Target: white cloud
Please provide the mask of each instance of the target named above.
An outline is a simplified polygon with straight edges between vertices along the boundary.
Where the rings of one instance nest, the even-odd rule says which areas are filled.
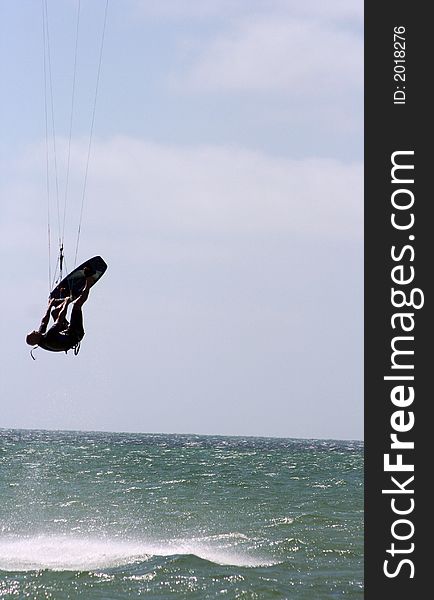
[[[294,99],[310,96],[317,100],[325,97],[329,102],[352,90],[361,90],[363,79],[363,51],[362,38],[352,32],[325,25],[314,20],[266,18],[255,17],[245,19],[231,30],[218,34],[212,39],[197,46],[184,72],[172,78],[179,89],[200,92],[220,91],[229,92],[244,92],[283,93]]]
[[[361,93],[363,82],[363,3],[358,1],[336,0],[326,3],[315,0],[300,2],[292,0],[254,0],[250,2],[219,0],[212,2],[190,0],[180,3],[173,0],[164,0],[158,3],[138,2],[138,11],[145,17],[159,17],[167,22],[182,19],[189,27],[183,27],[178,31],[179,53],[183,63],[181,70],[172,73],[171,83],[184,92],[259,92],[275,94],[281,91],[292,99],[314,96],[335,101],[351,89]],[[206,37],[194,28],[195,22],[209,20],[209,29]]]
[[[184,19],[195,20],[193,21],[208,19],[232,14],[236,14],[246,6],[244,0],[216,0],[205,2],[202,0],[184,0],[181,2],[178,0],[161,0],[158,2],[150,2],[147,0],[137,0],[134,5],[137,14],[146,18],[153,18],[175,20]]]
[[[117,217],[122,212],[122,219],[134,223],[134,217],[143,218],[145,224],[161,231],[166,230],[199,233],[267,234],[280,233],[347,237],[361,234],[362,196],[362,165],[344,165],[338,161],[322,159],[294,160],[271,157],[261,153],[233,147],[206,146],[190,148],[150,144],[126,138],[117,138],[96,147],[93,168],[95,178],[105,189],[104,195],[111,204]]]
[[[283,18],[287,18],[299,16],[306,16],[312,19],[341,22],[346,21],[359,23],[363,18],[363,2],[344,0],[331,0],[327,2],[320,0],[309,0],[302,2],[295,0],[238,0],[215,0],[207,2],[200,0],[159,0],[159,2],[150,2],[146,0],[138,0],[133,4],[136,14],[146,18],[156,18],[168,20],[177,20],[202,21],[208,19],[225,18],[235,19],[249,14],[268,15],[278,15]]]
[[[362,234],[362,167],[359,163],[350,165],[331,159],[315,159],[295,160],[274,157],[240,148],[227,146],[171,146],[146,142],[126,137],[117,137],[110,140],[94,142],[85,204],[83,230],[90,229],[98,237],[136,246],[147,235],[161,237],[181,236],[202,237],[209,235],[256,236],[290,235],[312,238],[360,239]],[[16,173],[18,179],[10,181],[2,196],[9,199],[3,220],[2,245],[22,245],[23,241],[15,236],[17,224],[29,244],[35,244],[34,234],[39,230],[38,239],[46,235],[46,197],[38,147],[21,158],[21,166]],[[69,201],[67,211],[67,232],[77,228],[87,144],[76,140],[72,145]],[[59,173],[63,172],[62,158],[66,142],[58,141]],[[52,229],[56,230],[57,220],[56,211],[52,210]]]

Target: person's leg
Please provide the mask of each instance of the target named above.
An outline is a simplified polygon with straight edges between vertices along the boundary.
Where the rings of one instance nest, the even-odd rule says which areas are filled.
[[[82,307],[88,298],[90,289],[95,282],[92,276],[86,278],[85,285],[80,295],[73,303],[71,317],[69,326],[67,330],[71,337],[77,343],[81,341],[85,334],[83,324],[83,320]]]
[[[75,342],[80,342],[84,336],[85,332],[84,331],[83,320],[82,307],[88,298],[90,288],[95,282],[92,276],[87,277],[85,285],[79,297],[74,301],[71,315],[71,319],[68,331],[72,337],[77,341]]]
[[[74,302],[73,310],[76,308],[81,308],[88,298],[90,288],[94,285],[95,281],[92,276],[90,276],[86,278],[86,282],[84,287],[80,295]]]

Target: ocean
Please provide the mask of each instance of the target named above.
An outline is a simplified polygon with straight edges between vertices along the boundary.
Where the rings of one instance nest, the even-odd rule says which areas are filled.
[[[363,442],[351,441],[309,440],[212,436],[15,430],[0,430],[0,599],[67,599],[106,600],[143,598],[204,600],[218,598],[250,600],[363,598]]]

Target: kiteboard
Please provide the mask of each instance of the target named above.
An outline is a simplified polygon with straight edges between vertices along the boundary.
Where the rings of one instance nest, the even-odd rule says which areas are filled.
[[[94,279],[94,282],[98,281],[106,271],[107,265],[103,259],[99,256],[95,256],[76,268],[60,281],[50,294],[50,298],[61,299],[71,296],[74,300],[79,296],[85,286],[86,278],[90,276]]]

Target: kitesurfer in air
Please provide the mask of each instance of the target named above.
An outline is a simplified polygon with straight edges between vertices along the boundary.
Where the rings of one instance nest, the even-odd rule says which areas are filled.
[[[55,352],[66,351],[79,345],[84,335],[82,307],[88,298],[90,287],[96,282],[92,276],[88,276],[85,281],[85,285],[79,296],[74,301],[72,297],[60,299],[50,299],[48,305],[46,313],[42,319],[39,329],[31,332],[26,336],[26,343],[32,346],[38,346],[46,350]],[[70,321],[69,323],[66,317],[69,303],[73,303]],[[50,314],[55,322],[47,332],[47,327],[50,319]]]

